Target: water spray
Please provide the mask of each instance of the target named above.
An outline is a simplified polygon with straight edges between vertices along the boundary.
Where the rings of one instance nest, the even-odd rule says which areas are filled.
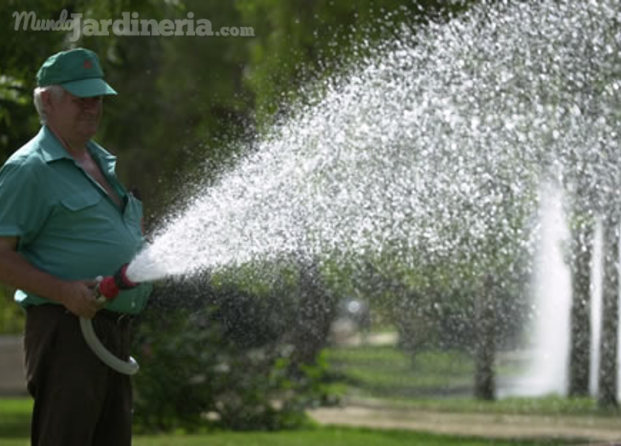
[[[528,263],[540,245],[531,216],[538,215],[540,181],[555,178],[568,189],[568,205],[584,206],[581,214],[588,217],[619,206],[619,149],[621,86],[618,74],[621,46],[618,29],[620,0],[581,2],[566,0],[543,0],[536,2],[480,2],[448,23],[433,20],[413,32],[410,26],[403,26],[394,39],[376,48],[361,47],[359,54],[370,54],[334,78],[299,91],[300,103],[288,105],[286,115],[244,149],[234,166],[204,188],[150,237],[152,241],[132,260],[130,277],[144,282],[164,276],[186,276],[198,271],[232,270],[241,265],[272,264],[291,257],[326,259],[343,272],[352,268],[356,277],[366,278],[364,263],[379,261],[390,274],[410,273],[422,277],[440,265],[457,281],[471,281],[469,266],[483,265],[516,289],[522,289],[524,272],[540,267]],[[370,278],[361,284],[371,290],[383,286]],[[412,303],[406,296],[396,303],[408,309]],[[537,336],[539,345],[555,336]],[[557,391],[548,387],[540,395]],[[521,299],[511,308],[521,308]],[[547,314],[536,310],[537,318]]]
[[[130,356],[128,361],[121,360],[110,352],[106,348],[98,338],[93,328],[91,319],[80,317],[80,325],[82,333],[86,342],[99,359],[114,370],[122,374],[133,375],[139,370],[139,366],[136,360]],[[116,298],[120,291],[133,288],[138,285],[127,277],[127,270],[128,264],[124,264],[113,276],[98,277],[95,289],[95,297],[99,304],[103,304]]]

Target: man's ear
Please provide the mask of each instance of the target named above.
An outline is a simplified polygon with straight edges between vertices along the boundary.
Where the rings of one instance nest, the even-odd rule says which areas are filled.
[[[47,110],[51,107],[52,107],[52,92],[48,90],[46,90],[41,92],[41,104],[42,102],[44,108]]]
[[[46,113],[53,107],[52,102],[52,96],[51,91],[47,90],[41,92],[41,102],[43,106],[43,108]]]
[[[41,99],[43,107],[46,112],[51,111],[56,105],[60,101],[64,98],[65,92],[63,91],[60,92],[52,90],[46,90],[41,92]]]

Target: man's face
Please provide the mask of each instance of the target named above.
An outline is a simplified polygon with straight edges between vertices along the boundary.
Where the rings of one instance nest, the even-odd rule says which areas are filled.
[[[83,98],[77,97],[66,91],[59,97],[54,97],[54,95],[48,93],[48,98],[43,100],[47,106],[46,112],[48,125],[61,135],[60,136],[71,141],[74,140],[88,140],[96,133],[102,114],[102,96]]]

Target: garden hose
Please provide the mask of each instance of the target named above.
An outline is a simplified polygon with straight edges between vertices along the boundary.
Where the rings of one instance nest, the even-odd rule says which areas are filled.
[[[105,364],[120,373],[128,375],[134,375],[139,370],[139,366],[136,360],[130,356],[128,361],[121,360],[109,351],[101,342],[98,338],[94,330],[91,319],[80,317],[80,325],[83,336],[87,344],[99,359]],[[113,276],[109,276],[102,278],[98,276],[95,291],[95,296],[98,302],[104,303],[108,300],[114,299],[122,289],[128,289],[137,286],[137,284],[128,279],[126,275],[127,265],[123,265]]]

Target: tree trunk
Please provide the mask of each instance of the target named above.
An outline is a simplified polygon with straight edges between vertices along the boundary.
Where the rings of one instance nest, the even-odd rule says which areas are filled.
[[[615,407],[618,405],[617,396],[617,342],[619,287],[619,219],[608,217],[604,223],[604,235],[603,239],[604,253],[604,271],[602,305],[602,329],[600,351],[599,380],[599,386],[598,405],[603,408]]]
[[[593,225],[591,221],[578,223],[572,232],[572,258],[571,262],[572,276],[572,289],[570,361],[569,368],[569,396],[588,396],[589,390],[590,354],[591,330],[590,317],[591,263],[593,243]]]
[[[293,337],[292,341],[295,349],[291,357],[293,369],[303,364],[314,364],[318,354],[326,345],[331,325],[335,317],[336,307],[334,298],[323,286],[317,265],[313,263],[307,264],[300,263],[298,290],[299,296],[299,305],[297,309],[296,327],[293,331]]]
[[[494,400],[496,391],[495,386],[494,359],[495,361],[495,286],[494,279],[491,275],[487,275],[482,292],[477,294],[475,304],[475,373],[474,394],[477,399],[488,400]]]

